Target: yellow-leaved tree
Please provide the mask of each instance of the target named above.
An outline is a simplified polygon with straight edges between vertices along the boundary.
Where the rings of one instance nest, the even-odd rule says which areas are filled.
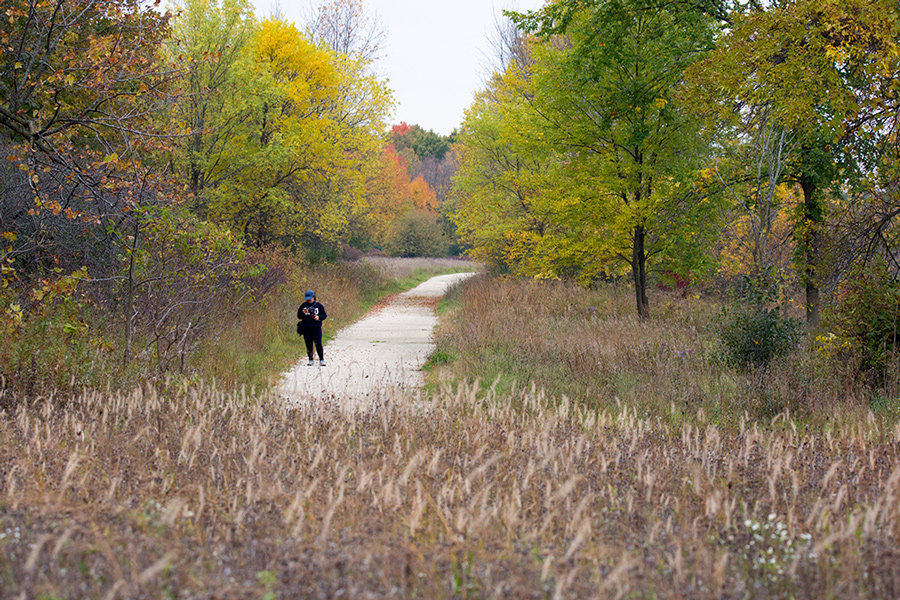
[[[365,211],[364,165],[377,160],[386,117],[393,105],[387,87],[368,72],[362,58],[343,55],[313,41],[309,34],[280,19],[255,20],[240,0],[190,0],[184,7],[175,31],[193,30],[175,41],[183,46],[172,59],[186,61],[191,70],[202,74],[198,91],[186,96],[178,109],[189,134],[173,160],[191,185],[200,214],[230,228],[246,241],[259,246],[272,243],[300,246],[309,251],[335,247],[355,221],[355,215]]]
[[[233,131],[219,167],[230,175],[208,193],[210,216],[225,223],[259,246],[289,234],[298,209],[291,190],[295,184],[332,168],[341,160],[339,148],[329,142],[330,133],[336,126],[330,110],[331,98],[337,91],[337,71],[331,56],[314,45],[292,25],[279,20],[267,20],[260,23],[250,45],[250,70],[246,78],[253,81],[250,117]]]

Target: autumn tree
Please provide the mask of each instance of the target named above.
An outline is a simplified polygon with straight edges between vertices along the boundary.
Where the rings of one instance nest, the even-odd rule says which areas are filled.
[[[454,136],[442,136],[431,130],[426,130],[418,125],[412,125],[402,122],[391,129],[391,142],[395,149],[401,154],[406,150],[410,150],[418,161],[428,158],[442,160],[450,149]]]
[[[197,199],[202,214],[232,229],[244,240],[259,246],[272,243],[320,248],[335,247],[364,208],[364,163],[376,161],[385,117],[392,104],[386,85],[369,72],[364,59],[339,53],[315,43],[310,36],[283,20],[267,19],[257,23],[242,2],[204,4],[199,0],[178,17],[177,30],[189,29],[205,42],[188,47],[206,84],[198,96],[185,97],[179,112],[205,121],[193,120],[180,152],[180,164],[202,167]],[[185,172],[193,183],[195,174]],[[209,32],[205,39],[198,32]]]
[[[359,213],[352,229],[354,233],[351,245],[358,248],[370,247],[375,244],[383,242],[385,234],[394,218],[409,208],[406,191],[410,182],[406,162],[397,155],[392,146],[388,145],[384,147],[378,160],[368,164],[366,171],[366,210]]]
[[[296,210],[291,188],[296,177],[326,169],[339,149],[327,141],[327,131],[332,125],[329,105],[337,87],[338,74],[330,55],[316,47],[292,25],[279,20],[265,20],[260,25],[250,47],[255,84],[247,101],[252,111],[243,127],[234,130],[229,137],[226,158],[222,163],[228,176],[209,194],[215,217],[258,245],[274,241],[287,233]]]
[[[257,28],[252,5],[247,0],[182,0],[174,6],[177,12],[174,20],[172,38],[168,46],[168,59],[174,67],[183,67],[186,71],[179,100],[165,117],[169,125],[184,136],[174,157],[173,166],[186,178],[195,199],[195,208],[201,216],[207,212],[205,188],[214,188],[234,173],[227,167],[231,140],[251,118],[256,97],[252,89],[256,78],[253,74],[250,47]]]
[[[529,112],[525,96],[518,91],[529,74],[511,64],[502,78],[495,79],[489,89],[480,93],[466,113],[457,150],[459,170],[454,179],[454,217],[461,240],[475,259],[486,263],[495,271],[512,271],[518,274],[538,276],[549,274],[548,267],[557,261],[558,252],[552,250],[563,245],[556,235],[554,206],[548,195],[543,194],[543,174],[554,168],[553,158],[535,144],[535,138],[526,134]]]
[[[509,149],[503,154],[518,161],[525,155],[543,162],[528,171],[527,179],[513,169],[507,197],[516,198],[520,182],[528,182],[530,203],[520,203],[536,224],[532,231],[508,230],[505,237],[518,240],[529,273],[537,275],[568,275],[587,280],[618,271],[620,261],[630,269],[635,288],[637,311],[642,318],[648,316],[647,277],[650,261],[664,262],[676,269],[696,268],[697,248],[711,220],[713,204],[700,201],[710,195],[693,189],[693,175],[699,166],[704,145],[696,126],[678,103],[674,92],[681,83],[684,69],[711,48],[716,23],[705,13],[679,4],[605,0],[585,3],[565,2],[531,13],[512,16],[519,26],[538,35],[533,51],[533,68],[511,70],[502,84],[512,103],[502,97],[500,105],[510,107],[499,119],[503,131],[496,147]]]
[[[365,221],[372,240],[384,246],[396,220],[407,213],[414,212],[419,214],[420,218],[405,219],[405,223],[408,228],[414,228],[417,223],[430,223],[438,217],[439,202],[435,193],[422,175],[410,179],[408,163],[405,158],[397,154],[392,145],[387,145],[382,152],[381,158],[368,175],[366,183],[366,202]]]
[[[129,270],[122,274],[120,260],[142,230],[137,214],[147,207],[171,201],[167,182],[154,158],[164,139],[153,118],[169,104],[172,80],[181,73],[158,59],[169,29],[169,15],[158,12],[157,5],[136,0],[58,0],[47,2],[27,1],[8,3],[0,29],[0,141],[16,169],[7,179],[8,188],[2,196],[5,237],[16,242],[8,251],[16,266],[33,275],[57,269],[80,272],[82,280],[90,278],[100,290],[103,286],[121,289],[127,339],[130,333],[133,292]],[[36,310],[47,296],[31,296]]]
[[[134,0],[99,2],[92,0],[58,0],[51,2],[26,1],[9,3],[0,27],[0,143],[23,176],[19,193],[4,199],[16,206],[5,206],[6,226],[28,226],[31,248],[46,248],[61,240],[52,233],[66,219],[99,225],[104,219],[120,217],[138,202],[139,192],[152,178],[141,162],[158,139],[151,116],[168,102],[167,86],[178,72],[161,65],[156,59],[168,28],[168,16],[160,14],[153,5]]]
[[[335,70],[335,81],[317,117],[320,128],[321,143],[325,144],[323,151],[316,154],[304,150],[301,156],[308,161],[319,155],[321,168],[308,163],[301,177],[295,177],[291,183],[292,200],[298,208],[296,226],[292,239],[308,245],[318,245],[333,249],[350,231],[351,224],[368,209],[365,181],[368,167],[379,160],[386,117],[393,108],[393,99],[386,83],[371,71],[366,60],[357,57],[339,54],[331,56]]]
[[[403,122],[393,126],[390,132],[391,145],[405,162],[411,179],[422,178],[437,197],[435,210],[439,213],[439,221],[446,237],[456,240],[456,227],[450,216],[453,209],[453,200],[451,196],[452,180],[458,169],[456,157],[452,151],[457,135],[456,131],[445,137],[431,130],[427,130],[418,125]]]
[[[789,0],[768,5],[750,5],[745,11],[732,13],[732,23],[712,53],[692,70],[690,77],[709,91],[709,102],[720,101],[725,112],[732,111],[735,116],[764,115],[768,124],[792,141],[784,156],[783,180],[795,183],[801,191],[803,200],[794,223],[794,240],[798,250],[798,262],[806,292],[807,321],[814,325],[818,319],[823,272],[821,239],[827,211],[828,191],[865,180],[877,172],[884,139],[895,129],[891,124],[896,113],[896,81],[898,69],[896,4],[887,2]]]
[[[362,62],[371,66],[382,56],[387,38],[387,30],[376,13],[371,13],[367,11],[362,0],[324,0],[307,19],[307,26],[315,41],[324,45],[334,52]]]
[[[134,0],[98,2],[93,0],[57,0],[53,2],[22,1],[8,5],[0,29],[2,78],[0,82],[0,127],[5,138],[16,143],[28,143],[30,151],[43,152],[68,165],[61,149],[67,146],[67,136],[76,136],[88,128],[100,137],[97,143],[111,145],[115,136],[147,125],[147,112],[161,99],[160,88],[174,73],[157,65],[154,57],[168,28],[168,16],[158,13],[151,4]]]

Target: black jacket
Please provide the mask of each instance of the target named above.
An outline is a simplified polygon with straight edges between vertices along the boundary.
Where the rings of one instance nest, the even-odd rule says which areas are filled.
[[[323,322],[327,317],[325,309],[323,305],[317,301],[310,304],[305,302],[298,307],[297,317],[300,322],[298,324],[298,332],[300,332],[305,328],[321,328]],[[313,318],[314,314],[318,316],[318,320]]]

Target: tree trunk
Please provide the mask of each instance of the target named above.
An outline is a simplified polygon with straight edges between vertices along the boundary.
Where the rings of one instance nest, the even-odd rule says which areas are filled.
[[[635,289],[635,294],[638,314],[640,319],[643,320],[649,317],[649,304],[647,296],[645,243],[646,232],[642,225],[637,225],[633,232],[633,242],[632,271]]]
[[[817,280],[818,276],[817,269],[819,256],[818,249],[818,231],[822,218],[822,210],[817,197],[817,186],[812,177],[803,175],[799,181],[804,195],[803,218],[803,234],[801,242],[803,249],[803,276],[805,281],[807,326],[811,328],[816,326],[819,320],[820,298],[820,293]]]
[[[198,129],[198,132],[193,134],[191,145],[189,172],[190,187],[193,195],[193,202],[195,211],[202,217],[205,217],[205,207],[202,201],[202,194],[204,172],[201,162],[201,156],[203,149],[203,142],[202,131]]]
[[[135,225],[133,233],[132,247],[129,259],[129,268],[126,283],[126,288],[124,306],[125,328],[125,344],[123,361],[126,366],[130,362],[133,339],[133,329],[134,297],[135,289],[134,278],[135,258],[139,231],[139,221],[135,218]]]
[[[818,324],[819,318],[820,294],[818,285],[809,279],[806,285],[806,311],[807,327],[812,328]]]
[[[132,271],[133,267],[129,267],[129,275],[126,284],[126,289],[124,306],[125,328],[125,345],[123,358],[123,362],[126,366],[129,364],[133,337],[133,323],[132,319],[133,307],[133,286]],[[133,257],[131,261],[133,263]]]

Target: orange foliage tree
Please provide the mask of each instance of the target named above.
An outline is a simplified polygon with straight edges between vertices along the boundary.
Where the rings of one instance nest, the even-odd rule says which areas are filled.
[[[362,226],[372,232],[373,238],[381,243],[393,220],[411,210],[418,210],[436,214],[438,202],[435,193],[421,175],[411,180],[408,171],[408,161],[403,157],[398,155],[392,144],[384,148],[378,161],[373,167],[367,181],[368,197],[366,221]]]
[[[169,16],[158,11],[157,5],[139,0],[6,0],[0,27],[0,144],[7,159],[0,174],[0,210],[4,239],[11,242],[0,259],[4,264],[4,282],[9,285],[18,279],[12,271],[37,276],[59,269],[72,273],[87,265],[93,276],[110,277],[118,270],[118,255],[124,251],[137,223],[132,214],[136,208],[160,202],[167,195],[158,185],[161,168],[154,168],[148,153],[161,146],[152,117],[167,107],[171,82],[181,74],[177,68],[163,66],[157,58],[169,29]]]

